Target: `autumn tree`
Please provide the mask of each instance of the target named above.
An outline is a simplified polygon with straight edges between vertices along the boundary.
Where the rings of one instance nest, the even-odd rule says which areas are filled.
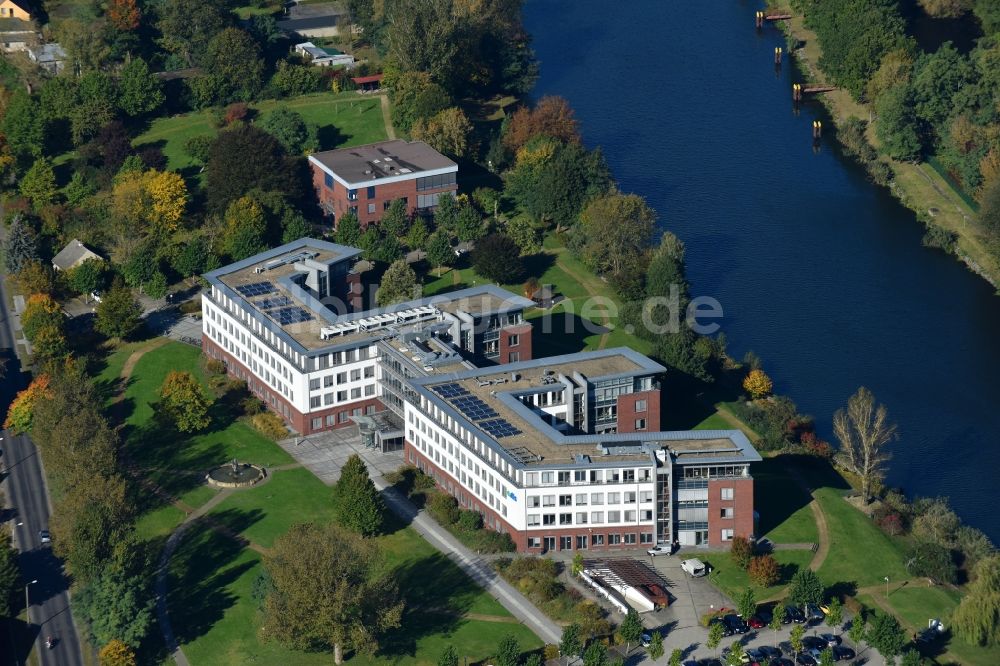
[[[135,652],[133,649],[120,640],[114,639],[106,644],[99,652],[99,660],[100,666],[136,666],[137,662]]]
[[[737,534],[732,540],[730,548],[730,555],[734,563],[742,569],[747,569],[753,556],[753,546],[746,537]]]
[[[514,154],[531,139],[538,136],[548,136],[564,142],[579,142],[578,123],[574,117],[574,113],[568,102],[564,98],[556,96],[545,96],[531,109],[522,106],[511,117],[503,138],[504,145]]]
[[[379,306],[384,307],[392,304],[419,298],[421,290],[416,274],[405,259],[399,259],[392,263],[383,275],[382,280],[376,292],[376,300]]]
[[[365,536],[371,536],[380,532],[383,524],[385,509],[384,503],[369,475],[367,468],[361,458],[355,454],[350,457],[342,469],[340,478],[334,488],[334,500],[340,525],[354,532]]]
[[[656,214],[646,203],[644,199],[638,195],[610,192],[591,201],[581,213],[578,235],[582,240],[580,244],[580,255],[589,267],[601,274],[614,275],[623,273],[641,255],[649,248],[655,228]]]
[[[15,433],[26,433],[31,431],[34,417],[35,408],[39,401],[50,394],[49,387],[49,376],[45,374],[38,374],[26,388],[18,392],[15,398],[10,405],[3,425],[4,429],[10,430]]]
[[[751,582],[763,588],[770,587],[778,582],[780,568],[773,556],[766,554],[751,558],[748,569],[748,574]]]
[[[116,280],[97,306],[95,328],[100,332],[112,338],[126,338],[136,330],[141,322],[142,307],[132,294],[131,290],[120,280]]]
[[[743,388],[751,398],[755,400],[763,398],[771,394],[773,390],[773,383],[769,376],[761,369],[752,369],[743,380]]]
[[[21,323],[25,336],[30,342],[34,342],[42,330],[52,328],[59,331],[63,331],[65,318],[59,305],[52,297],[46,294],[34,294],[28,297],[24,311],[21,316]]]
[[[139,231],[146,229],[162,234],[170,233],[176,230],[184,215],[189,197],[186,185],[182,177],[177,172],[149,170],[142,172],[133,172],[124,174],[116,178],[112,194],[112,211],[119,220],[119,224],[130,228],[122,230],[124,235],[134,235]]]
[[[198,380],[190,372],[182,371],[171,371],[167,375],[160,389],[160,405],[164,411],[179,431],[187,433],[201,430],[208,426],[210,422],[208,411],[211,404]]]
[[[114,28],[120,31],[132,31],[137,29],[140,24],[141,14],[136,2],[136,0],[110,0],[106,9],[106,15],[109,21]]]
[[[224,218],[225,227],[224,236],[224,247],[232,260],[238,261],[268,249],[265,240],[267,230],[267,223],[263,209],[258,201],[250,197],[243,197],[232,202],[226,210]]]
[[[918,0],[920,5],[928,15],[937,18],[957,18],[970,11],[974,4],[974,0]]]
[[[384,632],[400,626],[403,608],[392,575],[385,569],[378,545],[335,525],[299,524],[277,539],[269,553],[264,556],[264,566],[272,581],[272,590],[265,599],[260,634],[265,641],[273,640],[298,650],[333,649],[335,663],[341,665],[345,648],[361,654],[374,654]]]
[[[473,128],[471,123],[463,111],[456,106],[440,111],[428,120],[418,119],[414,122],[410,135],[416,140],[424,141],[437,150],[447,155],[458,158],[465,157],[469,150],[469,137],[472,132]]]
[[[849,398],[847,408],[838,410],[833,417],[834,432],[840,443],[839,463],[861,478],[862,486],[861,490],[864,503],[870,501],[872,485],[880,481],[884,477],[886,463],[892,458],[885,448],[898,438],[897,426],[889,421],[888,412],[884,405],[877,405],[874,395],[866,387],[860,387],[856,393]]]

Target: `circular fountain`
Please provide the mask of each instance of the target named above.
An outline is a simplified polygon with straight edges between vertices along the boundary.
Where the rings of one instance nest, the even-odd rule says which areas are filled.
[[[208,472],[205,479],[210,485],[221,488],[239,488],[252,486],[261,481],[267,476],[263,468],[247,463],[239,463],[235,458],[229,463],[215,468]]]

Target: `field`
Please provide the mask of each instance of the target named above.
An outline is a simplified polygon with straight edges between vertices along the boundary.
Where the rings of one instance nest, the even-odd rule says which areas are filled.
[[[263,118],[274,109],[287,108],[297,111],[308,122],[317,126],[321,150],[376,142],[387,138],[379,97],[362,97],[354,93],[313,93],[312,94],[283,100],[267,100],[250,105],[258,118]],[[194,162],[185,152],[184,143],[194,136],[213,135],[218,131],[213,125],[211,112],[206,110],[154,120],[146,131],[132,142],[137,147],[158,146],[167,158],[169,169],[180,171],[194,166]]]
[[[211,523],[197,519],[188,528],[169,566],[168,604],[175,633],[187,657],[195,666],[240,663],[280,663],[292,666],[331,663],[330,653],[300,653],[260,640],[256,633],[258,601],[253,597],[253,583],[262,570],[261,556],[293,523],[332,521],[334,510],[330,489],[305,469],[299,468],[283,450],[248,426],[219,412],[207,431],[193,437],[178,437],[156,420],[157,391],[168,370],[188,370],[207,386],[211,383],[203,370],[198,349],[180,343],[156,341],[121,346],[94,371],[116,414],[125,420],[125,450],[137,467],[191,510],[215,498],[218,504],[207,508]],[[409,528],[395,523],[379,541],[408,604],[402,628],[388,638],[379,657],[354,656],[350,664],[434,664],[448,645],[454,645],[462,658],[476,661],[486,658],[502,636],[512,632],[525,650],[541,647],[540,641],[451,562]],[[267,483],[217,498],[218,492],[202,484],[204,470],[234,457],[281,469],[273,470]],[[186,509],[149,494],[137,527],[142,538],[161,542],[186,519]],[[121,403],[112,403],[112,395],[123,386],[115,377],[131,368]],[[247,542],[232,538],[235,533]]]

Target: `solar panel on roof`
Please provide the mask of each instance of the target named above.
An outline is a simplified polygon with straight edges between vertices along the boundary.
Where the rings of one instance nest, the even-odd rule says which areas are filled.
[[[291,299],[283,295],[278,295],[280,296],[268,297],[254,303],[258,308],[264,310],[290,305],[293,303]]]
[[[272,283],[268,281],[264,281],[260,282],[252,283],[237,286],[236,290],[245,297],[249,298],[275,292],[277,290]]]
[[[274,311],[269,314],[279,322],[282,326],[296,323],[300,323],[313,320],[313,316],[301,307],[286,307]]]
[[[431,387],[434,391],[446,399],[451,400],[459,396],[468,395],[468,391],[457,383],[449,383]]]
[[[521,433],[521,431],[508,422],[505,418],[494,418],[496,419],[486,420],[476,424],[489,434],[497,438],[501,438],[513,436]]]

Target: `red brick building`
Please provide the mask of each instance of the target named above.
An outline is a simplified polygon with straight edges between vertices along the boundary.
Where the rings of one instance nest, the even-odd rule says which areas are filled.
[[[308,156],[319,205],[335,227],[339,219],[350,210],[357,215],[362,228],[379,221],[394,199],[404,199],[409,214],[433,210],[437,205],[440,195],[457,191],[457,164],[422,141],[393,140],[367,145],[321,152]]]

